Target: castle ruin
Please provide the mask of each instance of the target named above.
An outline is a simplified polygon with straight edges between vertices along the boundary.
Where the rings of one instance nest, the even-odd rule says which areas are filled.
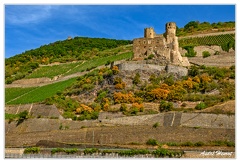
[[[166,30],[164,34],[156,34],[153,28],[152,27],[144,29],[144,38],[138,38],[133,40],[133,49],[134,55],[133,60],[143,60],[151,55],[155,60],[166,60],[168,64],[169,63],[174,65],[183,66],[190,66],[187,57],[182,57],[179,51],[179,47],[178,38],[176,35],[176,23],[172,22],[168,22],[170,23],[166,23],[165,30]]]

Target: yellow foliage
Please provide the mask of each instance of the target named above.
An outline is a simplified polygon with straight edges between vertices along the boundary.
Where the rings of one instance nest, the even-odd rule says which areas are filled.
[[[193,87],[193,82],[190,80],[187,80],[183,81],[183,86],[189,89],[192,89]]]
[[[205,83],[207,83],[211,81],[212,80],[210,76],[207,75],[209,74],[202,74],[200,77],[202,82]]]
[[[93,109],[90,107],[84,104],[80,104],[80,107],[75,110],[77,114],[78,113],[79,114],[85,111],[89,113],[93,112]]]
[[[82,110],[81,108],[77,108],[76,111],[77,114],[80,114]]]
[[[114,95],[114,99],[115,103],[133,103],[138,101],[142,101],[141,100],[140,98],[135,98],[133,93],[131,92],[125,94],[120,92],[115,92]]]
[[[193,79],[194,82],[200,83],[200,78],[197,76],[196,75]]]
[[[88,78],[84,81],[87,83],[91,83],[91,79],[89,78]]]
[[[108,109],[110,108],[108,103],[105,103],[103,106],[103,110],[106,111],[110,110]]]
[[[168,85],[164,83],[160,85],[160,88],[166,90],[170,90],[171,86]]]

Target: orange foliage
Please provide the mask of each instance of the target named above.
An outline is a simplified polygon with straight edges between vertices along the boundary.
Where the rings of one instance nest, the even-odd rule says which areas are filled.
[[[132,108],[137,108],[139,110],[137,111],[142,111],[144,107],[142,103],[141,104],[137,103],[133,103],[132,106]]]
[[[117,66],[113,66],[112,69],[114,75],[118,74],[119,72],[119,70]]]
[[[150,93],[154,98],[155,99],[159,99],[157,100],[162,99],[166,99],[170,91],[168,90],[166,90],[161,88],[157,88],[152,90],[151,89]]]
[[[115,89],[124,89],[126,85],[126,83],[124,82],[120,83],[119,83],[115,85]]]

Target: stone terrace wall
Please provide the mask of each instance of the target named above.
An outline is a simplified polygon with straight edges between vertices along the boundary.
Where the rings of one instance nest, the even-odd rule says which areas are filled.
[[[235,129],[235,115],[218,114],[198,113],[187,113],[175,112],[154,114],[150,115],[134,116],[124,116],[120,114],[113,113],[109,113],[101,112],[98,120],[80,121],[75,121],[62,119],[50,119],[42,118],[28,119],[17,126],[17,122],[13,122],[9,123],[5,120],[5,132],[7,133],[11,132],[15,133],[20,132],[29,132],[46,131],[59,130],[61,125],[64,130],[64,128],[75,129],[80,129],[84,127],[95,127],[103,125],[110,126],[138,126],[136,125],[152,126],[156,123],[163,127],[178,127],[176,126],[199,128],[205,128],[228,129]]]
[[[11,114],[17,114],[26,110],[27,112],[28,110],[29,114],[35,117],[39,116],[43,117],[47,117],[62,118],[62,117],[59,112],[56,106],[54,105],[35,104],[34,104],[27,104],[23,105],[15,105],[11,106],[11,105],[5,107],[5,112]]]
[[[138,63],[130,62],[126,62],[128,63],[117,64],[118,68],[122,71],[127,70],[127,71],[144,70],[148,71],[151,70],[156,70],[160,72],[172,73],[173,74],[177,75],[178,77],[185,76],[188,74],[188,69],[184,67],[172,65],[168,64],[167,66],[161,66],[152,64]]]
[[[189,113],[173,112],[171,113],[162,113],[150,115],[137,116],[125,117],[121,117],[115,118],[108,115],[108,118],[104,119],[102,119],[102,123],[118,125],[154,125],[155,123],[159,123],[159,126],[178,126],[191,127],[212,128],[217,128],[234,129],[235,127],[235,115],[218,114],[198,113]]]

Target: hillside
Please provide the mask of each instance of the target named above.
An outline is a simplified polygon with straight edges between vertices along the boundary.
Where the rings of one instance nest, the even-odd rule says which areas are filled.
[[[228,22],[222,22],[214,23],[204,22],[194,21],[190,21],[190,22],[186,24],[183,28],[177,28],[176,34],[178,37],[194,35],[201,34],[220,32],[229,31],[234,31],[235,29],[235,22],[230,21]]]
[[[181,54],[188,57],[191,67],[182,67],[169,64],[165,65],[155,64],[155,59],[149,57],[142,61],[131,61],[133,55],[131,41],[125,40],[119,40],[84,38],[76,38],[57,42],[29,51],[6,60],[5,95],[5,120],[6,146],[13,147],[31,146],[48,147],[103,148],[165,149],[181,150],[218,150],[235,151],[235,37],[235,33],[218,33],[198,35],[179,36],[179,42],[181,49]],[[208,33],[208,29],[203,28],[202,31]],[[81,42],[81,50],[79,47]]]
[[[7,59],[5,59],[5,80],[7,84],[12,83],[13,81],[21,79],[30,74],[41,64],[47,65],[56,62],[60,62],[62,63],[76,61],[81,61],[95,59],[112,55],[116,55],[121,49],[115,49],[115,51],[109,51],[107,50],[115,48],[132,43],[128,40],[119,40],[100,38],[74,37],[76,38],[61,41],[57,41],[48,45],[44,45],[36,49],[30,50],[23,53]]]

